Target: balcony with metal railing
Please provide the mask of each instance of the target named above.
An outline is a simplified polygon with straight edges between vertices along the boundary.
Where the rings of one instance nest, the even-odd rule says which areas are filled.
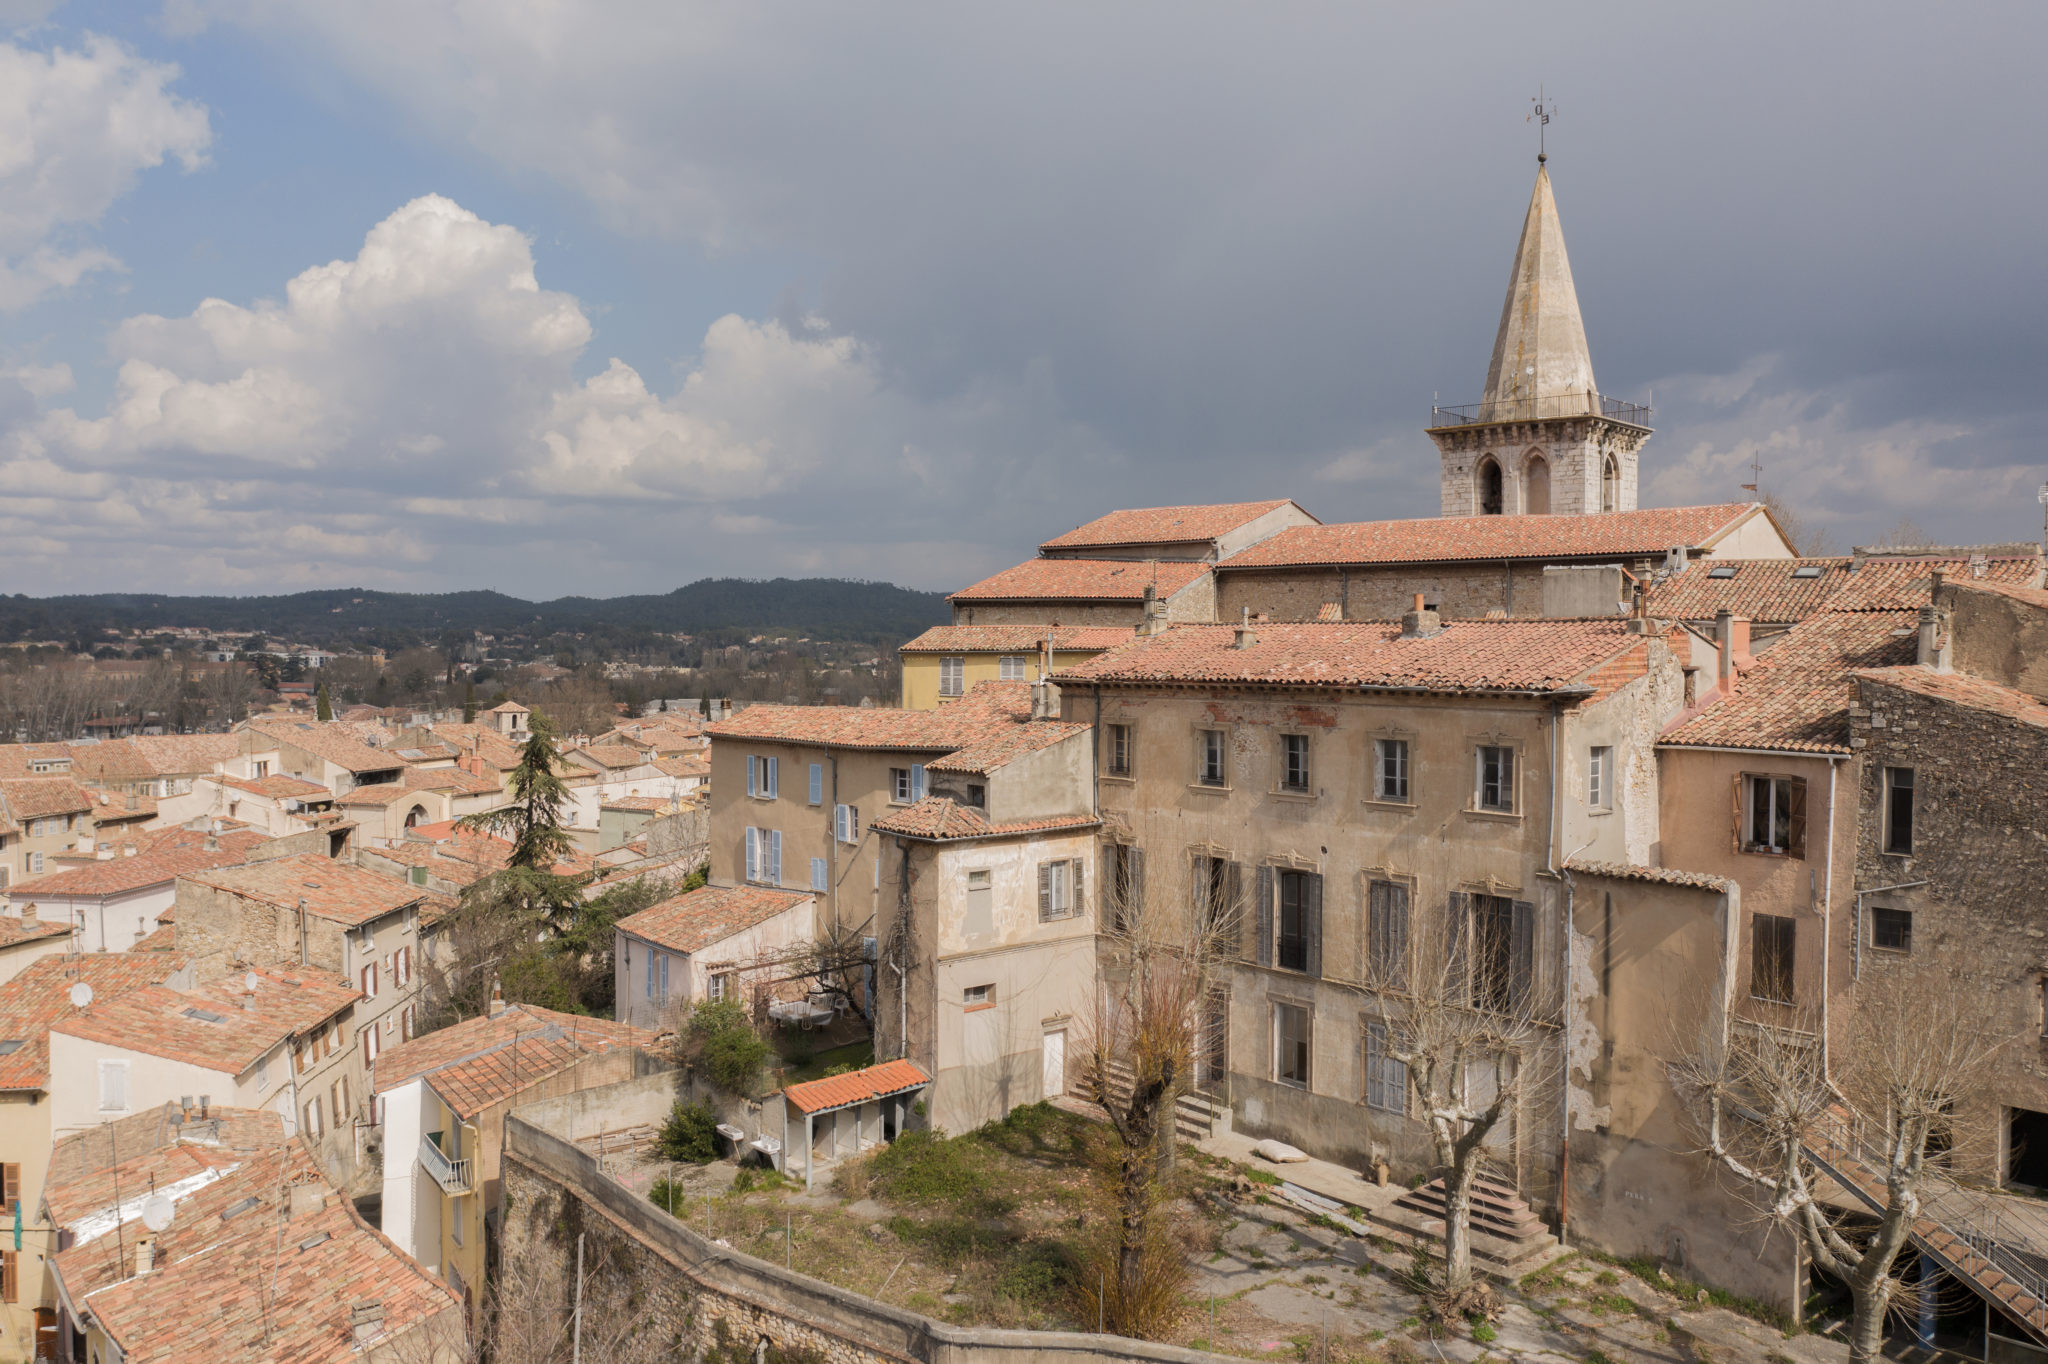
[[[428,1137],[422,1137],[419,1152],[420,1162],[443,1191],[451,1195],[461,1195],[473,1192],[472,1163],[469,1158],[451,1159]]]
[[[1433,405],[1431,427],[1436,428],[1592,416],[1648,430],[1652,413],[1650,407],[1621,401],[1588,391],[1539,397],[1510,399],[1459,406]]]

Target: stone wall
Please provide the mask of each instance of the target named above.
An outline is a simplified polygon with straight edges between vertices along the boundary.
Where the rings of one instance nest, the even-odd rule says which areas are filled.
[[[634,1278],[635,1306],[658,1336],[674,1342],[675,1357],[697,1360],[749,1354],[761,1343],[769,1361],[805,1359],[831,1364],[881,1364],[885,1361],[917,1361],[921,1364],[1080,1364],[1083,1360],[1153,1361],[1159,1364],[1216,1364],[1219,1356],[1111,1336],[1077,1333],[980,1330],[954,1327],[868,1299],[711,1242],[599,1172],[593,1157],[515,1114],[507,1123],[503,1173],[507,1203],[502,1234],[505,1259],[531,1253],[557,1258],[565,1275],[572,1275],[578,1236],[584,1236],[586,1261],[622,1268]]]
[[[1323,603],[1341,602],[1346,621],[1395,620],[1411,607],[1418,592],[1447,619],[1481,619],[1498,610],[1517,617],[1537,617],[1543,613],[1543,563],[1490,563],[1406,565],[1223,571],[1218,572],[1217,619],[1234,623],[1244,608],[1278,621],[1313,621]]]

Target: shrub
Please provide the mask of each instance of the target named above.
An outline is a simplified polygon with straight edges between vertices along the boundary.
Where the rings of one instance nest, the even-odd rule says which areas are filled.
[[[655,1180],[649,1188],[648,1201],[673,1216],[682,1217],[688,1210],[688,1195],[679,1182],[672,1182],[665,1178]]]
[[[772,1050],[754,1029],[743,1006],[736,999],[697,1002],[689,1018],[688,1031],[694,1043],[695,1057],[715,1084],[729,1093],[750,1095]]]
[[[654,1142],[654,1154],[665,1160],[705,1165],[718,1158],[716,1127],[716,1114],[706,1104],[677,1101]]]

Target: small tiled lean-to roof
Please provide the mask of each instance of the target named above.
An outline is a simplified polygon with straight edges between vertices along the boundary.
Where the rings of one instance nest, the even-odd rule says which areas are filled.
[[[307,913],[352,926],[360,925],[419,901],[421,889],[317,854],[304,854],[246,865],[196,872],[184,879],[290,911],[303,902]]]
[[[347,722],[328,722],[272,719],[251,721],[250,729],[257,734],[300,749],[353,773],[394,769],[405,765],[403,760],[391,752],[369,746],[353,735]]]
[[[813,897],[810,891],[788,891],[755,886],[707,886],[678,895],[618,921],[616,927],[621,931],[679,953],[695,953],[798,906]]]
[[[1989,579],[1972,579],[1965,576],[1952,576],[1945,580],[1949,586],[1961,589],[1984,592],[2018,601],[2037,608],[2048,609],[2048,590]]]
[[[15,883],[6,892],[11,903],[19,905],[41,898],[56,899],[123,895],[172,882],[178,877],[242,863],[244,854],[225,846],[210,851],[202,845],[96,860],[88,864]]]
[[[1722,609],[1759,624],[1791,624],[1817,613],[1850,581],[1849,557],[1755,560],[1695,559],[1684,569],[1647,589],[1646,614],[1659,620],[1712,621]]]
[[[1009,726],[931,762],[928,770],[938,772],[985,773],[994,771],[1021,757],[1049,748],[1089,728],[1084,724],[1051,720],[1041,720]]]
[[[185,968],[186,960],[169,952],[146,953],[93,953],[47,956],[32,963],[0,987],[0,1091],[47,1090],[49,1078],[49,1029],[54,1022],[79,1012],[69,999],[71,989],[82,982],[93,989],[94,1007],[130,991],[157,985]]]
[[[1367,687],[1455,693],[1546,692],[1598,687],[1587,676],[1593,669],[1645,642],[1620,620],[1534,619],[1446,621],[1434,635],[1404,639],[1397,623],[1255,623],[1255,643],[1236,648],[1236,626],[1176,626],[1056,673],[1056,681],[1078,683],[1231,684],[1336,688]]]
[[[799,1111],[812,1114],[853,1105],[914,1090],[931,1083],[931,1077],[915,1063],[904,1059],[898,1059],[844,1074],[787,1086],[782,1092],[788,1104]]]
[[[488,1107],[592,1054],[620,1047],[653,1045],[654,1033],[617,1021],[564,1013],[529,1004],[511,1004],[497,1014],[469,1019],[384,1051],[375,1062],[376,1089],[380,1094],[422,1077],[462,1118],[471,1119]]]
[[[1566,861],[1566,869],[1580,874],[1724,892],[1731,886],[1727,879],[1709,874],[1675,869],[1578,859]]]
[[[18,916],[0,914],[0,951],[23,944],[70,936],[73,930],[69,922],[40,920],[28,925]]]
[[[1951,673],[1943,674],[1915,664],[1860,671],[1856,677],[1870,682],[1898,688],[1988,714],[2000,716],[2038,729],[2048,729],[2048,705],[2028,693],[1962,674]]]
[[[2041,569],[2040,555],[1931,556],[1867,557],[1827,606],[1833,611],[1916,610],[1932,601],[1932,574],[1942,572],[1946,580],[1961,586],[1992,586],[2003,584],[2029,589],[2038,583]]]
[[[1024,562],[950,595],[950,600],[959,603],[1006,601],[1069,601],[1074,602],[1139,601],[1148,587],[1155,587],[1159,598],[1167,598],[1210,571],[1206,563],[1156,560],[1137,561],[1041,558]]]
[[[292,776],[275,774],[265,777],[250,779],[230,777],[221,778],[221,784],[251,794],[281,800],[288,798],[322,800],[331,799],[333,793],[329,788],[319,783]]]
[[[220,765],[233,761],[241,753],[241,737],[235,734],[187,734],[183,735],[134,735],[123,741],[159,776],[190,776],[214,772]]]
[[[1855,701],[1855,671],[1912,662],[1917,653],[1916,612],[1829,612],[1796,625],[1738,677],[1734,696],[1713,696],[1694,710],[1678,716],[1659,739],[1660,745],[1819,753],[1849,753],[1848,707]]]
[[[1537,515],[1446,517],[1292,527],[1217,564],[1219,573],[1247,569],[1500,560],[1556,560],[1662,556],[1670,547],[1710,548],[1739,523],[1754,515],[1766,515],[1760,504],[1736,503],[1581,515]]]
[[[874,832],[928,841],[948,841],[1008,837],[1083,830],[1098,827],[1101,820],[1091,815],[1054,816],[1029,820],[992,823],[982,813],[946,797],[928,797],[911,806],[891,813],[873,824]]]
[[[1136,633],[1133,627],[1050,626],[1027,624],[1006,625],[958,625],[933,627],[899,648],[899,653],[963,654],[968,653],[1037,654],[1050,635],[1055,652],[1102,651],[1130,641]]]
[[[609,770],[637,767],[648,762],[649,758],[644,750],[629,744],[592,744],[575,750]]]
[[[1216,539],[1290,503],[1285,499],[1271,501],[1116,510],[1041,544],[1041,549],[1049,550],[1154,544],[1180,544]]]
[[[838,748],[950,752],[1030,721],[1030,689],[1027,683],[990,681],[976,685],[958,699],[936,709],[912,710],[831,706],[752,705],[732,717],[709,726],[707,731],[716,741],[749,740]]]
[[[71,1012],[52,1023],[52,1032],[240,1076],[283,1040],[323,1025],[363,995],[359,991],[326,979],[257,970],[230,974],[188,992],[149,985]],[[254,995],[243,992],[246,975],[257,977]]]
[[[18,821],[68,814],[90,812],[94,805],[85,790],[69,777],[29,777],[0,780],[0,800],[8,814]]]

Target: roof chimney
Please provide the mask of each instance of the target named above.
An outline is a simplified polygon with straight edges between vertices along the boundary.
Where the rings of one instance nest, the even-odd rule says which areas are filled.
[[[1715,620],[1715,634],[1717,654],[1717,682],[1722,695],[1733,694],[1740,668],[1751,661],[1749,647],[1749,619],[1735,616],[1730,610],[1723,608],[1717,614]]]
[[[1426,607],[1423,593],[1415,593],[1413,600],[1413,608],[1401,616],[1401,637],[1405,639],[1429,638],[1441,632],[1440,616],[1436,610]]]
[[[1060,718],[1061,696],[1059,688],[1048,679],[1042,678],[1032,684],[1031,720],[1050,720]]]
[[[38,907],[36,903],[30,901],[20,910],[20,919],[24,929],[36,926],[38,922]]]
[[[1240,650],[1249,649],[1258,643],[1257,635],[1251,627],[1251,615],[1249,606],[1242,608],[1241,622],[1235,631],[1234,648]]]
[[[152,1239],[145,1237],[138,1240],[136,1249],[135,1272],[138,1277],[152,1273],[155,1266],[154,1243]]]
[[[1930,604],[1919,608],[1916,660],[1920,665],[1944,673],[1951,671],[1952,634],[1947,628],[1946,613],[1937,605]]]
[[[494,980],[491,996],[488,1007],[488,1014],[494,1017],[502,1013],[505,1007],[501,984]]]

